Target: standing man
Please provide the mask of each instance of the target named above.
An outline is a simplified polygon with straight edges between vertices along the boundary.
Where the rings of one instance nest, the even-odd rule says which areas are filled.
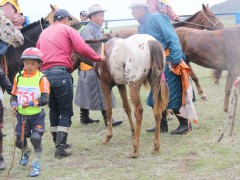
[[[169,98],[169,103],[167,109],[172,109],[178,120],[180,124],[175,130],[171,131],[171,134],[184,134],[191,130],[191,124],[188,125],[188,119],[179,116],[179,111],[182,105],[182,87],[181,76],[177,75],[173,73],[172,68],[174,68],[184,61],[185,57],[182,51],[179,39],[172,26],[168,17],[159,13],[154,13],[150,14],[148,11],[148,5],[146,4],[146,0],[132,0],[130,8],[131,8],[133,17],[137,20],[140,24],[138,28],[139,33],[144,34],[148,34],[152,36],[161,43],[165,50],[166,56],[166,61],[168,65],[165,66],[165,71],[164,71],[169,88],[170,93]],[[147,102],[149,106],[153,107],[154,103],[151,91],[150,93]]]
[[[80,14],[81,26],[79,30],[78,29],[79,34],[88,23],[87,12],[87,11],[81,11]]]
[[[49,114],[51,127],[51,131],[56,147],[55,157],[58,158],[69,156],[71,154],[65,149],[68,147],[66,143],[67,141],[68,131],[71,125],[71,118],[73,115],[73,109],[72,105],[73,97],[73,79],[71,75],[73,68],[71,58],[71,53],[73,49],[84,57],[93,61],[98,62],[102,60],[101,56],[95,53],[83,40],[79,35],[76,30],[70,27],[70,20],[72,19],[68,11],[60,9],[55,12],[54,19],[54,24],[49,27],[42,32],[37,43],[37,47],[42,51],[43,57],[42,72],[45,73],[50,83],[50,89],[49,106],[50,110]]]
[[[97,123],[99,120],[91,119],[89,116],[89,110],[101,110],[106,127],[107,125],[107,121],[106,108],[104,96],[101,87],[100,82],[96,74],[95,74],[93,66],[91,66],[81,63],[80,66],[81,72],[80,70],[77,89],[75,99],[75,104],[80,106],[80,122],[83,124]],[[102,39],[103,35],[101,31],[101,27],[104,21],[104,11],[99,4],[95,4],[90,6],[88,12],[87,18],[91,19],[89,22],[81,32],[80,35],[85,40],[91,40]],[[100,41],[99,43],[93,43],[89,45],[97,54],[101,54],[101,50],[102,46]],[[120,125],[123,121],[118,121],[113,119],[112,126],[116,126]],[[115,99],[113,95],[113,99],[112,104],[115,108]]]
[[[112,30],[108,27],[108,23],[109,22],[105,21],[105,26],[102,30],[103,35],[110,34],[112,33]]]

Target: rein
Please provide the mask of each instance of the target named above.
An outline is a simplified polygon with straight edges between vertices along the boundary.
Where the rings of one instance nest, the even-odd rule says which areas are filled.
[[[34,42],[29,38],[23,34],[24,38],[25,38],[30,42],[35,45],[36,45],[37,42]],[[42,24],[41,19],[39,25],[40,25],[42,32],[44,30]]]

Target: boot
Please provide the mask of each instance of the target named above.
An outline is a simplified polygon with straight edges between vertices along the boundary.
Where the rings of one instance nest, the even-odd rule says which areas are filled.
[[[89,117],[89,110],[88,109],[80,108],[80,120],[81,124],[86,124],[97,123],[100,121],[97,119],[93,119]]]
[[[122,121],[119,120],[115,120],[113,117],[112,119],[112,126],[118,126],[122,124]],[[107,118],[106,111],[104,110],[102,110],[102,113],[104,121],[105,126],[107,127]]]
[[[167,133],[168,131],[168,122],[166,114],[166,112],[165,110],[162,114],[162,119],[160,125],[160,132],[163,133]],[[155,128],[157,127],[153,127],[146,130],[148,132],[155,132]]]
[[[53,139],[54,144],[56,145],[56,142],[57,132],[51,132]],[[69,149],[67,148],[71,149],[72,145],[67,143],[66,144],[65,149]]]
[[[0,155],[0,170],[2,170],[6,169],[6,164],[5,164],[3,156]]]
[[[59,159],[70,156],[71,154],[70,152],[66,151],[66,146],[67,138],[68,134],[65,132],[61,131],[57,131],[56,144],[55,158]]]
[[[170,132],[172,135],[182,135],[187,133],[192,130],[192,127],[190,121],[188,126],[188,120],[184,118],[177,116],[178,119],[180,124],[177,128],[177,129],[174,130]]]

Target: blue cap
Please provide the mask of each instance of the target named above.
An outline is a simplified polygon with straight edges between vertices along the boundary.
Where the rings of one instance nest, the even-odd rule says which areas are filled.
[[[70,14],[67,10],[63,9],[60,9],[56,11],[54,15],[54,20],[55,20],[68,17],[69,18],[72,20],[72,18]]]

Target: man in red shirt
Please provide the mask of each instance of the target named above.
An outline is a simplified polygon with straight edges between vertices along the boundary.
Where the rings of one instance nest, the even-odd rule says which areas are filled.
[[[93,61],[98,62],[102,60],[102,57],[95,53],[84,41],[80,36],[77,31],[69,26],[71,18],[69,12],[63,9],[56,10],[54,17],[54,24],[49,27],[42,32],[37,43],[36,47],[40,49],[43,53],[43,57],[42,72],[45,73],[50,83],[50,94],[49,103],[50,113],[49,113],[51,128],[51,132],[53,136],[53,140],[56,144],[56,148],[55,157],[60,158],[69,156],[71,154],[65,150],[69,147],[67,143],[67,137],[69,128],[71,125],[71,118],[73,115],[72,100],[73,102],[73,83],[71,73],[73,69],[71,58],[71,53],[72,49],[73,49],[80,54],[86,58]]]

